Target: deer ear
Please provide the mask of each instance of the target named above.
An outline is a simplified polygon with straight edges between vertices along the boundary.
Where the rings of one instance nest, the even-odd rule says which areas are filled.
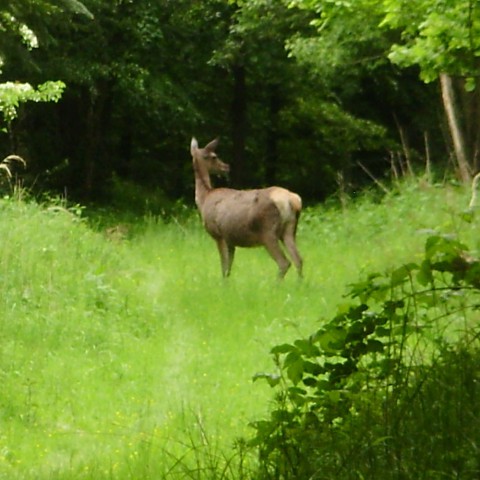
[[[198,143],[196,139],[196,138],[193,137],[191,141],[191,143],[190,150],[192,155],[197,148],[198,150]]]
[[[207,150],[211,152],[215,151],[216,147],[217,148],[219,141],[218,137],[205,146],[205,150]]]

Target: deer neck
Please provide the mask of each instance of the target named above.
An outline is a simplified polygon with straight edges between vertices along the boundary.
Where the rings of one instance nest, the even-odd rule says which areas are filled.
[[[197,207],[201,210],[204,202],[208,194],[213,188],[211,182],[209,173],[207,169],[202,166],[197,162],[194,162],[195,186],[195,200]]]

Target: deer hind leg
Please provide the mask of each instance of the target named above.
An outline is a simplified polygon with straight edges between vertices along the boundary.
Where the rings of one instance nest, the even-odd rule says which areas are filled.
[[[266,240],[264,244],[268,252],[277,264],[279,268],[278,276],[282,280],[285,275],[290,267],[291,263],[285,255],[280,245],[279,240],[275,237]]]
[[[302,277],[303,260],[299,253],[296,245],[295,236],[296,225],[292,224],[287,224],[282,240],[297,270],[299,277]]]
[[[235,247],[227,244],[227,242],[223,239],[217,239],[216,241],[220,256],[221,261],[222,273],[223,277],[227,278],[230,274],[235,252]]]

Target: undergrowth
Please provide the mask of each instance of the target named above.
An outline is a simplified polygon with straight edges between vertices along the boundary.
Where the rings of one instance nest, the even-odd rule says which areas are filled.
[[[341,306],[337,315],[309,337],[276,346],[271,351],[278,370],[273,374],[258,374],[255,379],[264,379],[277,390],[276,405],[267,419],[255,422],[256,435],[252,443],[259,451],[260,472],[257,478],[272,479],[373,479],[450,478],[475,479],[480,475],[480,421],[477,415],[480,404],[479,370],[480,348],[478,323],[480,304],[480,259],[469,252],[465,245],[449,235],[432,235],[427,239],[423,261],[404,264],[386,273],[370,273],[366,279],[351,285],[348,295],[350,303]]]

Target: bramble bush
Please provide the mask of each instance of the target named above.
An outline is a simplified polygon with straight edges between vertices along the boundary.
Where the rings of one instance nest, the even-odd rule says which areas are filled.
[[[343,479],[478,478],[480,471],[480,421],[476,413],[480,407],[479,330],[475,324],[480,306],[480,259],[469,252],[467,247],[452,236],[434,234],[427,239],[422,262],[405,264],[386,274],[375,273],[352,285],[347,296],[350,301],[339,308],[338,314],[310,337],[275,346],[271,351],[278,373],[259,373],[254,378],[266,380],[277,392],[275,404],[268,418],[254,423],[255,436],[252,442],[259,452],[260,479]]]

